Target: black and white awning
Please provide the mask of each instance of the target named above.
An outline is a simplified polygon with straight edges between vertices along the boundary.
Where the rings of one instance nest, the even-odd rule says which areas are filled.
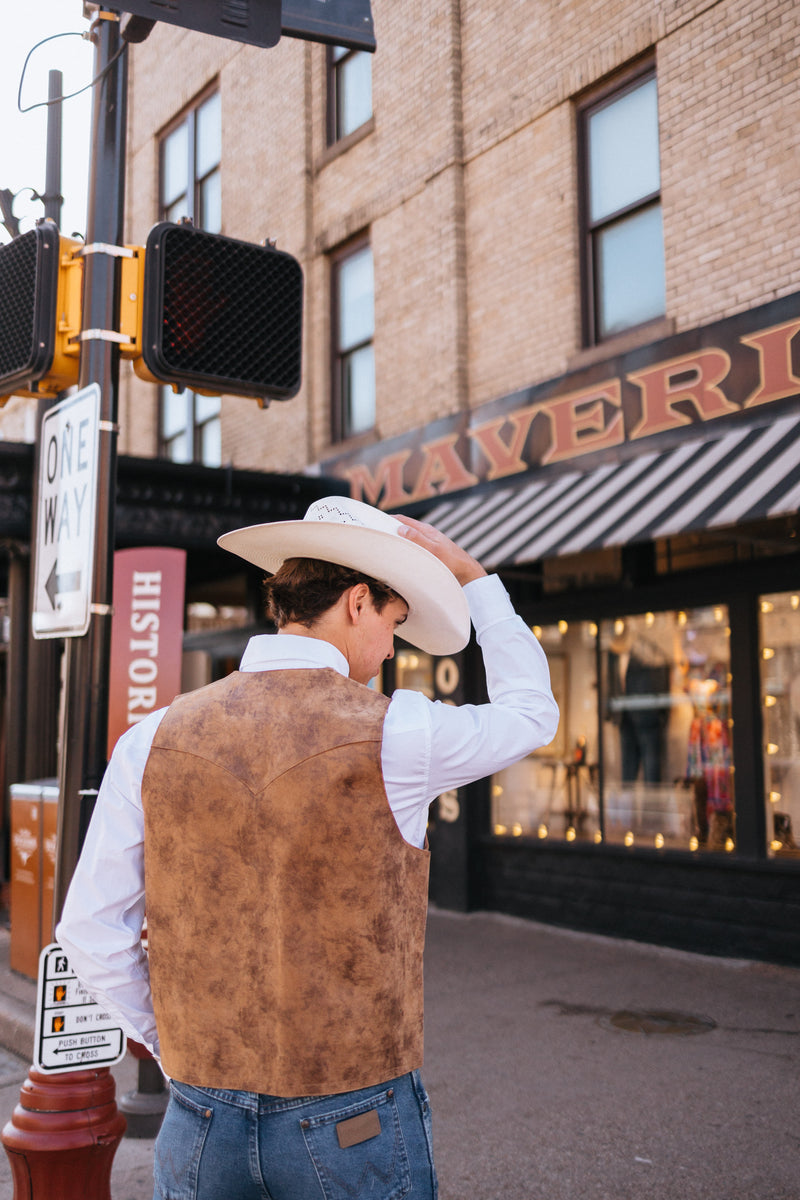
[[[425,517],[491,569],[597,548],[627,544],[795,512],[800,506],[800,414],[793,414],[758,427],[744,426],[714,439],[688,439],[670,450],[645,452],[629,460],[556,475],[543,471],[534,479],[478,491],[460,499],[438,503]]]

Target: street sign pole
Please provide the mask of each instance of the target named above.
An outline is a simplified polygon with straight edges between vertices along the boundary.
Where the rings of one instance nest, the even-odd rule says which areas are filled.
[[[92,128],[92,156],[90,169],[79,388],[98,383],[100,390],[99,437],[93,586],[90,595],[90,622],[86,636],[66,638],[66,672],[59,780],[60,796],[58,843],[54,898],[54,923],[59,918],[105,766],[113,579],[113,549],[118,427],[119,345],[105,334],[118,328],[116,280],[119,260],[109,249],[123,244],[127,81],[127,53],[111,64],[120,46],[119,25],[115,19],[98,20],[95,76],[107,72],[95,89]]]
[[[105,766],[113,581],[113,550],[118,418],[119,348],[112,335],[117,326],[117,274],[119,260],[113,252],[123,241],[127,81],[127,54],[117,55],[121,45],[118,17],[112,12],[100,12],[94,26],[96,84],[94,92],[79,384],[82,390],[98,384],[100,397],[94,561],[88,632],[80,636],[66,636],[63,718],[60,752],[58,840],[54,897],[54,923],[59,917]],[[114,1155],[125,1128],[125,1120],[115,1105],[115,1084],[108,1067],[88,1068],[51,1076],[33,1066],[20,1093],[20,1101],[1,1136],[14,1177],[15,1198],[29,1200],[110,1200],[110,1175]]]

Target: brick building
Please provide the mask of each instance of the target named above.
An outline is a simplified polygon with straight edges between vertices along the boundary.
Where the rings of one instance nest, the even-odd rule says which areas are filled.
[[[268,51],[160,25],[130,53],[127,238],[141,246],[155,221],[187,215],[204,228],[254,242],[269,237],[300,260],[305,276],[303,383],[296,399],[261,410],[251,400],[175,394],[124,374],[120,453],[245,470],[331,474],[373,503],[432,516],[499,572],[548,651],[563,718],[555,744],[509,773],[438,801],[432,814],[433,896],[442,904],[489,907],[576,926],[720,952],[800,962],[797,928],[800,812],[800,567],[796,521],[800,492],[800,232],[797,226],[800,15],[790,0],[614,0],[492,6],[480,0],[452,0],[439,6],[373,0],[376,55],[287,38]],[[482,686],[472,649],[452,661],[399,652],[383,684],[421,686],[442,698],[478,699]]]

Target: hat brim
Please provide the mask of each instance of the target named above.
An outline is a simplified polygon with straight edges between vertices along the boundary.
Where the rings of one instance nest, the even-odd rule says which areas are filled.
[[[405,600],[408,606],[408,616],[398,633],[405,641],[426,652],[439,656],[457,653],[467,645],[470,635],[470,615],[463,589],[447,566],[427,550],[396,533],[331,522],[297,520],[249,526],[219,536],[218,545],[274,575],[286,559],[298,557],[323,560],[351,568],[389,586]]]

